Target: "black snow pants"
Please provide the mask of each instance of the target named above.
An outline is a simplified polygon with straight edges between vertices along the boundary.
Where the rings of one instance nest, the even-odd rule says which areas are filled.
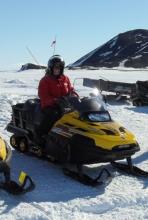
[[[60,119],[62,115],[61,112],[58,107],[47,107],[42,110],[42,118],[40,124],[36,130],[36,135],[39,137],[36,139],[41,139],[43,135],[44,136],[47,135],[49,131],[52,127],[56,121]]]

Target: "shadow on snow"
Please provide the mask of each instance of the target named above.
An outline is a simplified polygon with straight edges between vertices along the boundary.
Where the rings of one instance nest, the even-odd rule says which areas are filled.
[[[133,112],[139,113],[143,113],[148,114],[148,106],[142,106],[140,107],[125,107],[125,109],[135,111]]]
[[[35,190],[27,194],[19,196],[14,196],[7,193],[1,190],[1,200],[4,201],[3,206],[7,206],[6,207],[1,214],[8,213],[12,209],[16,207],[22,202],[27,203],[33,206],[33,203],[44,202],[51,202],[55,203],[60,202],[66,202],[78,198],[94,198],[97,196],[105,193],[106,184],[101,185],[97,187],[89,187],[75,181],[64,175],[60,166],[53,164],[47,161],[43,160],[30,156],[25,155],[13,150],[12,171],[12,179],[16,179],[16,172],[17,174],[22,170],[26,172],[31,176],[34,181],[36,185]],[[85,167],[85,171],[87,171],[92,177],[95,173],[95,177],[103,166],[104,167],[109,169],[113,175],[116,170],[109,164],[104,165],[100,164],[96,167],[91,168]],[[147,152],[133,159],[133,163],[137,164],[148,158],[148,152]],[[140,181],[143,181],[143,186],[145,189],[148,185],[148,181],[141,177]]]
[[[43,160],[30,156],[24,155],[14,150],[13,149],[12,170],[12,179],[17,181],[17,176],[21,170],[27,172],[27,174],[31,176],[37,187],[32,192],[22,195],[18,196],[14,196],[7,193],[1,190],[1,200],[4,201],[3,206],[7,206],[6,207],[1,214],[7,213],[8,212],[22,202],[26,203],[30,203],[31,206],[35,201],[35,203],[42,202],[51,202],[55,203],[60,202],[66,202],[78,198],[93,198],[99,195],[104,194],[107,184],[105,184],[95,187],[86,186],[64,175],[59,165],[56,165],[45,160]],[[97,175],[97,170],[99,173],[99,167],[94,168],[90,168],[86,167],[86,172],[88,168],[89,175],[93,174]]]

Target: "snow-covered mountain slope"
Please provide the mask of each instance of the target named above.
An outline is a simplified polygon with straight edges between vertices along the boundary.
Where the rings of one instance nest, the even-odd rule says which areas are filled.
[[[20,196],[11,196],[1,190],[0,193],[0,220],[29,220],[27,219],[35,220],[82,220],[96,220],[111,219],[115,220],[148,219],[148,179],[140,179],[119,173],[108,164],[97,164],[93,169],[85,168],[93,175],[97,174],[99,167],[107,167],[113,173],[114,177],[110,184],[101,186],[94,188],[88,187],[74,181],[64,176],[59,166],[40,160],[36,158],[23,155],[13,150],[12,171],[12,178],[16,180],[19,171],[24,170],[33,178],[36,184],[36,188],[33,192]],[[6,131],[5,128],[11,117],[11,105],[25,100],[37,96],[37,89],[39,80],[44,74],[44,70],[34,70],[30,71],[16,72],[11,73],[6,72],[0,73],[0,132],[5,139],[9,142],[9,138],[11,134]],[[133,107],[130,103],[124,104],[114,103],[114,105],[107,105],[113,119],[117,120],[134,133],[141,147],[141,151],[136,154],[133,158],[134,164],[148,171],[148,138],[147,134],[148,130],[148,107]],[[135,82],[138,80],[148,80],[148,71],[128,71],[106,70],[102,70],[96,71],[84,71],[86,70],[66,71],[72,82],[75,78],[86,77],[98,79],[101,76],[111,80],[117,81]]]
[[[115,67],[123,65],[126,67],[143,68],[148,67],[148,30],[142,29],[136,29],[134,30],[129,31],[122,33],[121,33],[114,37],[110,40],[104,44],[85,55],[72,64],[69,65],[70,68],[83,67]]]

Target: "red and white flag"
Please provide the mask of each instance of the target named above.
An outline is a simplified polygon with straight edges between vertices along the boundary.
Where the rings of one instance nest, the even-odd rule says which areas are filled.
[[[55,40],[51,43],[51,47],[52,47],[56,44],[56,40]]]

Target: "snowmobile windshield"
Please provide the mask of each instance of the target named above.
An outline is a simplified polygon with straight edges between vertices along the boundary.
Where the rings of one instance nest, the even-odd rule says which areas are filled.
[[[75,79],[75,86],[74,84],[75,89],[79,96],[80,97],[72,97],[70,100],[71,105],[73,109],[78,111],[80,114],[80,118],[88,121],[95,122],[104,122],[111,121],[111,118],[106,105],[101,94],[97,88],[90,88],[83,85],[83,80],[80,79],[79,78],[77,83]]]
[[[107,111],[107,109],[105,105],[104,106],[103,102],[99,102],[101,101],[97,98],[99,97],[86,97],[82,98],[74,97],[70,97],[69,100],[70,104],[73,108],[73,109],[78,111],[81,112],[90,112]]]
[[[71,104],[73,105],[74,109],[75,109],[81,113],[84,112],[100,112],[107,111],[107,108],[105,103],[101,94],[97,88],[90,88],[86,86],[83,85],[83,79],[78,79],[80,78],[76,79],[75,80],[74,86],[75,90],[79,96],[79,98],[75,97],[74,96],[72,101],[71,99]]]
[[[99,90],[95,87],[90,87],[84,84],[84,79],[86,78],[76,78],[74,81],[73,85],[75,89],[75,90],[79,96],[81,100],[82,99],[89,98],[93,98],[97,100],[97,103],[98,101],[101,105],[102,106],[105,108],[106,108],[106,104],[104,103],[104,99],[102,95]]]
[[[85,97],[80,99],[76,97],[72,97],[71,99],[70,97],[70,103],[73,109],[74,110],[78,111],[80,114],[81,119],[82,119],[93,122],[103,122],[110,121],[111,119],[109,112],[107,110],[105,104],[104,106],[102,102],[99,101],[101,100],[97,98],[99,97]]]

